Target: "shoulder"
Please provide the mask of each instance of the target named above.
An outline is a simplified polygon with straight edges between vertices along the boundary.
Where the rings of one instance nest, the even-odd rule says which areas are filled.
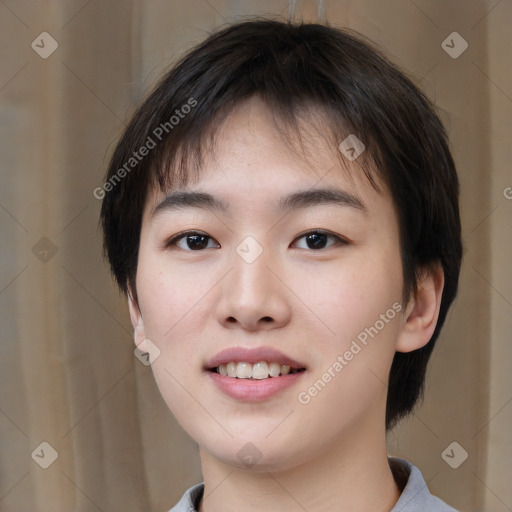
[[[396,458],[389,458],[390,466],[397,481],[404,481],[405,486],[399,499],[393,508],[391,512],[422,512],[426,510],[430,512],[458,512],[440,499],[431,494],[425,481],[419,469],[408,461],[404,459]]]
[[[180,500],[169,512],[197,512],[197,506],[203,494],[204,490],[204,483],[200,483],[193,486],[187,490]]]

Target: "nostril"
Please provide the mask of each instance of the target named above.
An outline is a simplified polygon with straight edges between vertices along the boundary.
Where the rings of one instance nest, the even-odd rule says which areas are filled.
[[[270,323],[274,322],[274,319],[272,317],[268,316],[264,316],[263,318],[262,316],[258,322],[259,323]],[[231,316],[226,318],[226,322],[231,324],[235,324],[239,322],[235,317]]]

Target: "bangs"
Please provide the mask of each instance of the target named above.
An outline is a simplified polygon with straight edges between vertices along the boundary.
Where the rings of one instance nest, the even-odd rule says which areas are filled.
[[[300,159],[306,161],[311,169],[315,168],[315,157],[327,148],[333,160],[337,163],[335,171],[344,170],[350,177],[357,168],[364,174],[374,188],[379,191],[378,181],[385,181],[384,170],[376,166],[377,157],[373,145],[368,146],[368,140],[362,149],[357,147],[350,151],[354,145],[352,137],[357,136],[356,143],[366,137],[354,135],[355,129],[348,125],[343,116],[333,110],[329,105],[300,98],[296,99],[289,108],[283,108],[280,97],[271,97],[255,90],[252,95],[242,97],[228,109],[222,108],[204,111],[201,118],[196,113],[176,128],[176,132],[168,135],[154,152],[148,167],[150,178],[150,188],[156,188],[166,192],[183,188],[199,180],[206,161],[215,155],[224,124],[229,120],[237,109],[252,99],[256,98],[262,101],[273,122],[273,126],[282,143]],[[357,150],[362,152],[356,158],[350,157]],[[219,105],[223,104],[223,98],[219,98]],[[321,144],[314,143],[321,140]]]

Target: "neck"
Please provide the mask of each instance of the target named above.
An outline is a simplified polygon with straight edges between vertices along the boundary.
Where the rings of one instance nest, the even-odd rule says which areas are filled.
[[[318,512],[335,510],[339,512],[389,512],[400,496],[400,492],[394,480],[387,458],[385,432],[380,436],[372,438],[365,429],[359,429],[356,440],[352,435],[344,436],[351,443],[338,442],[323,453],[319,453],[305,462],[283,470],[268,469],[239,469],[220,461],[204,450],[200,449],[205,489],[199,512],[218,512],[227,510],[248,511],[276,511],[280,510],[297,511],[314,510]]]

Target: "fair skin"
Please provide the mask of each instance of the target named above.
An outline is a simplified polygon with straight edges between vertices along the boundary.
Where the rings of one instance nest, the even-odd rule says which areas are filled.
[[[403,282],[397,218],[392,199],[383,183],[377,193],[354,163],[348,163],[348,174],[322,139],[310,134],[311,159],[305,160],[282,141],[264,104],[254,98],[239,106],[219,128],[216,151],[208,156],[199,179],[188,184],[185,191],[208,193],[228,205],[227,212],[198,207],[156,208],[167,194],[154,189],[148,198],[143,218],[136,283],[138,302],[128,298],[136,345],[149,351],[148,340],[160,349],[160,355],[151,365],[162,396],[180,424],[199,445],[205,489],[200,509],[205,512],[226,510],[351,511],[389,512],[401,494],[388,465],[385,431],[386,383],[395,351],[409,352],[425,345],[433,334],[438,315],[443,283],[442,270],[425,273],[416,295],[401,305]],[[205,364],[224,348],[262,346],[275,348],[304,365],[305,371],[289,386],[263,400],[251,401],[229,396],[213,383]],[[360,351],[306,404],[298,401],[298,394],[308,390],[349,348],[360,332],[374,325],[396,303],[402,307]],[[292,193],[328,188],[340,190],[360,203],[310,203],[288,210],[276,210],[277,201]],[[250,264],[235,249],[250,235],[264,251]],[[186,236],[172,245],[167,243],[172,236],[189,229],[208,236],[200,250]],[[247,465],[237,453],[249,442],[256,447],[260,457],[254,465]],[[329,236],[317,235],[321,246],[314,246],[308,233],[322,229]]]

